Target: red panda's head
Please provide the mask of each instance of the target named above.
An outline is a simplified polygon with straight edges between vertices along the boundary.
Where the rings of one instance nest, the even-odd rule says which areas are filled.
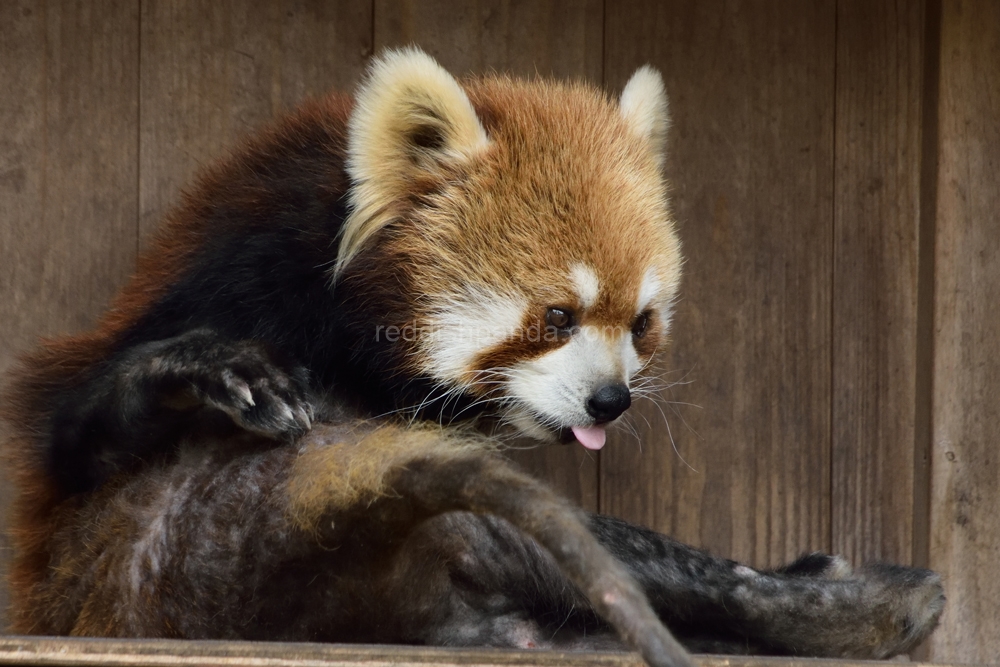
[[[442,393],[461,394],[487,404],[489,411],[524,434],[549,441],[572,432],[582,444],[596,449],[604,443],[604,427],[630,405],[630,386],[666,341],[681,265],[680,248],[669,213],[661,163],[668,108],[660,76],[648,66],[637,70],[617,102],[588,85],[491,77],[460,84],[429,57],[416,49],[388,53],[376,62],[358,94],[349,129],[350,214],[342,232],[334,278],[346,272],[392,270],[404,305],[389,318],[405,351],[407,371],[431,379]],[[383,266],[356,267],[370,246],[377,246]]]

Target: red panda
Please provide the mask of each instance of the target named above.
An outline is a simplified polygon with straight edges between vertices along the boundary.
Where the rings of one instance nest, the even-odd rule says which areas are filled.
[[[376,60],[354,99],[335,94],[307,104],[250,139],[201,176],[140,260],[136,275],[91,333],[45,343],[23,362],[3,403],[15,434],[6,451],[18,470],[12,622],[15,632],[104,636],[271,639],[501,646],[634,647],[652,665],[690,665],[687,655],[664,622],[692,649],[884,658],[908,650],[932,631],[944,602],[938,576],[923,570],[878,564],[854,573],[838,558],[813,553],[777,571],[757,571],[608,517],[586,515],[504,461],[497,452],[507,434],[601,448],[606,428],[630,407],[631,388],[666,342],[682,263],[662,170],[668,107],[660,75],[647,66],[637,71],[616,102],[586,84],[490,77],[459,82],[423,53],[413,49],[387,53]]]

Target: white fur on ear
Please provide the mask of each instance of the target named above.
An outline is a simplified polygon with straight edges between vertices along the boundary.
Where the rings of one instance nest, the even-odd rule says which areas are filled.
[[[350,196],[351,211],[343,226],[337,260],[332,274],[336,277],[372,235],[389,222],[391,205],[406,195],[411,182],[422,173],[432,173],[443,165],[467,159],[489,145],[489,140],[466,94],[455,78],[423,51],[411,47],[385,53],[372,63],[367,77],[358,90],[348,127],[347,171],[352,181]]]
[[[620,100],[620,110],[622,115],[637,135],[647,141],[656,158],[658,165],[662,166],[667,132],[670,124],[668,102],[662,78],[658,71],[648,65],[644,65],[633,74],[623,90]]]

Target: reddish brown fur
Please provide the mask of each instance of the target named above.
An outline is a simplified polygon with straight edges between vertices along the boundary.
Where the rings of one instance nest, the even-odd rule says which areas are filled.
[[[677,243],[668,237],[665,202],[659,200],[661,179],[656,172],[652,152],[631,132],[618,113],[616,104],[581,84],[534,85],[502,78],[483,80],[470,87],[469,94],[481,117],[493,120],[487,128],[495,147],[477,168],[470,191],[491,191],[490,199],[470,197],[458,220],[470,220],[480,228],[456,236],[474,241],[485,236],[489,241],[488,265],[477,267],[492,285],[512,279],[532,294],[551,294],[551,300],[539,306],[577,300],[567,281],[566,268],[571,261],[589,262],[602,283],[601,295],[580,325],[629,326],[635,314],[634,307],[645,269],[679,260]],[[627,173],[643,186],[621,180]],[[655,184],[653,191],[643,189],[650,183]]]
[[[646,270],[656,267],[665,285],[676,280],[680,259],[678,245],[672,233],[653,151],[634,135],[618,112],[616,104],[582,84],[527,83],[500,77],[473,81],[466,88],[491,140],[490,147],[469,164],[457,192],[444,174],[436,188],[423,184],[420,199],[432,205],[412,212],[407,225],[420,225],[422,234],[384,235],[379,241],[388,253],[408,261],[407,276],[419,294],[448,294],[460,283],[488,286],[493,291],[529,294],[535,300],[523,326],[528,327],[549,305],[577,304],[578,298],[568,280],[568,266],[577,261],[590,266],[601,282],[600,297],[577,324],[629,330],[636,315],[634,308]],[[559,342],[513,340],[482,357],[478,369],[506,365],[516,358],[526,360],[559,346]],[[650,355],[660,335],[663,313],[655,314],[641,354]]]
[[[13,610],[38,609],[41,603],[32,596],[53,561],[50,542],[56,523],[54,516],[64,497],[58,492],[44,468],[42,456],[46,443],[39,439],[44,436],[54,393],[106,356],[114,339],[138,320],[186,267],[190,256],[203,242],[207,234],[205,210],[222,203],[251,210],[260,206],[253,187],[254,166],[271,158],[270,152],[285,137],[301,134],[304,128],[321,124],[331,136],[328,149],[342,165],[346,138],[345,127],[352,105],[350,97],[335,93],[322,99],[308,101],[293,115],[288,116],[244,141],[229,154],[204,170],[195,181],[198,186],[184,193],[182,203],[167,214],[162,226],[138,260],[136,272],[97,323],[93,331],[69,337],[43,341],[37,350],[22,359],[10,376],[10,381],[0,403],[0,415],[16,430],[2,450],[18,493],[11,512],[10,536],[15,555],[8,578]],[[13,632],[29,634],[44,631],[37,618],[21,613],[10,619]],[[346,190],[346,177],[330,183],[331,197]]]

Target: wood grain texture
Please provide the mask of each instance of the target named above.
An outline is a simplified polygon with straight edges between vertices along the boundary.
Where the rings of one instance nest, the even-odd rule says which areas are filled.
[[[1000,4],[992,0],[952,1],[942,2],[940,80],[935,329],[935,345],[932,471],[931,566],[944,573],[948,600],[941,627],[932,638],[933,660],[996,662],[1000,652],[1000,579],[995,575],[1000,556],[1000,333],[1000,168]]]
[[[452,73],[462,75],[494,70],[524,76],[582,77],[600,84],[602,77],[603,55],[603,1],[595,0],[375,0],[375,42],[378,48],[414,44],[427,51]]]
[[[603,3],[598,0],[575,1],[563,0],[484,0],[473,2],[462,0],[429,1],[425,0],[375,0],[375,49],[416,44],[433,56],[448,70],[458,75],[482,73],[493,70],[523,76],[581,77],[600,84],[602,76]],[[511,452],[509,456],[520,465],[587,509],[598,510],[598,457],[577,445],[561,447],[530,448]]]
[[[140,205],[142,235],[147,235],[199,167],[223,155],[236,138],[256,128],[309,95],[320,95],[331,89],[353,90],[371,52],[371,0],[300,0],[278,3],[262,0],[143,0],[142,8]]]
[[[41,336],[74,332],[90,326],[133,267],[137,240],[137,194],[138,3],[131,0],[99,0],[91,3],[21,0],[0,3],[0,175],[0,375]],[[5,561],[5,542],[0,529],[0,575]],[[0,506],[6,507],[9,490],[1,480]],[[0,592],[0,612],[6,604]]]
[[[107,0],[84,5],[73,2],[3,2],[1,21],[7,36],[3,43],[5,66],[0,69],[4,91],[0,105],[0,233],[2,237],[0,268],[0,324],[0,371],[8,367],[16,353],[34,342],[38,336],[76,331],[90,325],[131,269],[136,249],[136,206],[138,7],[130,0]]]
[[[878,3],[841,0],[838,4],[835,153],[833,317],[832,520],[833,549],[857,564],[872,560],[913,563],[914,478],[917,341],[917,296],[922,122],[924,3]]]
[[[637,427],[642,446],[626,435],[609,444],[602,454],[602,510],[662,530],[678,538],[762,566],[789,559],[806,550],[830,547],[830,347],[834,54],[834,4],[825,1],[727,2],[630,0],[606,5],[606,78],[610,87],[620,89],[636,67],[648,61],[663,72],[674,118],[667,168],[687,261],[676,317],[668,380],[687,382],[664,393],[663,416],[657,407],[641,406]],[[696,404],[702,408],[670,404],[671,400]]]

